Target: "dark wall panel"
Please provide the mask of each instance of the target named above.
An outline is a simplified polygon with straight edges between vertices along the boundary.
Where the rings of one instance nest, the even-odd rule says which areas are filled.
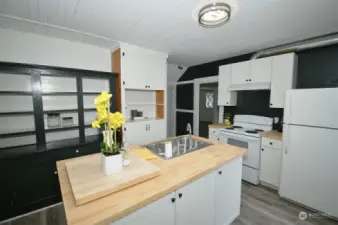
[[[177,136],[186,134],[188,133],[186,129],[187,128],[187,124],[190,123],[193,132],[193,113],[177,112],[176,113],[176,124],[177,122],[176,130],[176,134]]]
[[[178,109],[193,110],[194,92],[194,84],[192,83],[190,84],[177,85],[176,102],[177,106],[175,107]]]
[[[298,71],[297,88],[317,88],[338,87],[338,45],[334,45],[323,48],[319,48],[305,51],[298,53]]]
[[[241,91],[237,92],[237,106],[233,107],[224,107],[224,114],[227,113],[231,113],[232,115],[239,114],[257,115],[261,116],[272,117],[279,117],[283,116],[283,109],[274,108],[270,108],[269,106],[270,98],[270,91],[266,90],[260,90],[258,91]]]

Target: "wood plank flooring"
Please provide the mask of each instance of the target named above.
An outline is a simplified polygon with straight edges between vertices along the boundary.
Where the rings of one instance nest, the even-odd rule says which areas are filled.
[[[261,186],[252,185],[246,182],[242,182],[242,191],[241,214],[231,225],[338,225],[338,221],[323,217],[319,218],[308,218],[304,220],[299,219],[298,215],[301,212],[309,213],[310,211],[302,207],[288,201],[282,199],[278,196],[277,191]],[[66,225],[66,221],[63,206],[64,205],[60,204],[55,206],[44,209],[21,217],[13,220],[2,223],[0,221],[0,225]],[[156,224],[149,224],[152,225],[158,225]]]

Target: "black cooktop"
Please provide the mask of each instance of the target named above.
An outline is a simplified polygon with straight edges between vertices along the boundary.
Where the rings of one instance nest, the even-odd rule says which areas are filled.
[[[258,133],[257,131],[253,130],[248,130],[244,132],[253,134]]]

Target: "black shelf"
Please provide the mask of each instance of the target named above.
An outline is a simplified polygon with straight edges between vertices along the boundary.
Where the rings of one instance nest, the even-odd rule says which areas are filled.
[[[102,134],[98,134],[100,135],[94,135],[86,136],[84,142],[80,142],[80,138],[75,138],[65,139],[61,141],[57,141],[49,142],[41,146],[36,145],[38,144],[28,145],[18,146],[7,148],[0,148],[0,159],[7,159],[28,156],[26,155],[39,154],[44,153],[50,151],[55,151],[66,148],[80,147],[83,146],[93,143],[98,143],[98,147],[102,139]]]
[[[44,110],[43,112],[44,114],[48,113],[52,113],[67,112],[76,112],[79,110],[77,109],[61,109],[57,110]]]
[[[95,111],[97,109],[95,108],[85,108],[84,111]]]
[[[25,91],[0,91],[0,94],[3,95],[28,95],[28,96],[33,94],[31,93],[33,92]]]
[[[83,95],[99,95],[102,93],[100,92],[83,92]]]
[[[16,137],[18,136],[27,135],[32,135],[36,133],[35,130],[32,130],[30,131],[13,132],[0,134],[0,138]]]
[[[15,112],[0,112],[0,116],[5,116],[20,115],[31,115],[35,112],[31,111],[19,111]]]
[[[73,125],[75,126],[71,125],[73,126],[56,127],[54,128],[46,128],[45,131],[47,133],[58,131],[63,131],[77,129],[79,128],[79,125]]]
[[[90,124],[85,124],[84,127],[87,128],[92,128],[92,125]]]
[[[77,93],[77,92],[42,92],[42,96],[64,96],[75,95],[76,97]]]

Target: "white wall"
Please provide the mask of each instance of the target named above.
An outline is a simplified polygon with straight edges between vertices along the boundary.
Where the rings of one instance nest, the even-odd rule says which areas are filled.
[[[176,100],[176,86],[175,84],[182,75],[187,69],[188,68],[182,66],[182,70],[178,68],[178,65],[170,64],[168,62],[167,73],[167,136],[169,137],[176,136],[176,132],[174,128],[176,126],[172,125],[177,122],[175,120]]]
[[[33,64],[53,66],[62,67],[82,69],[111,72],[111,61],[110,50],[94,46],[46,36],[36,34],[28,33],[6,29],[0,29],[0,61]]]

